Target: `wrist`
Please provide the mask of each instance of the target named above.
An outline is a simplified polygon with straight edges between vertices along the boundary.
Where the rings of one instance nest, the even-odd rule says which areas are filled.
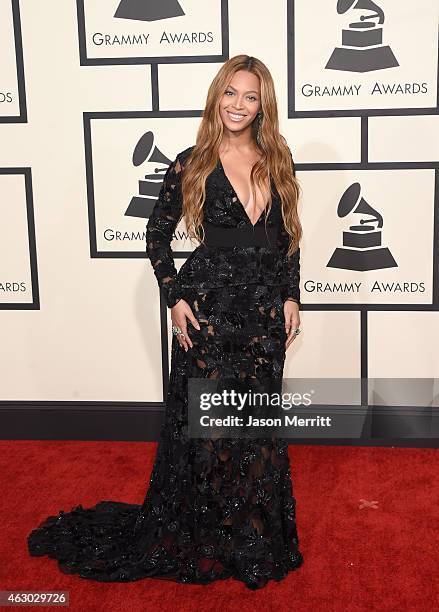
[[[283,304],[287,301],[292,301],[296,303],[300,306],[300,292],[298,287],[292,286],[294,287],[288,286],[283,286],[281,289],[280,294]]]
[[[283,303],[284,307],[288,304],[290,303],[295,304],[297,305],[297,309],[300,310],[301,307],[300,300],[296,298],[290,297],[286,297]]]
[[[165,296],[167,307],[170,309],[178,303],[183,297],[183,293],[176,280],[174,280],[170,286],[165,288]]]

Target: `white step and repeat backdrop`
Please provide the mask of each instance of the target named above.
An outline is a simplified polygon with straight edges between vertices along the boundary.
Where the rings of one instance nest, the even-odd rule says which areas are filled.
[[[157,196],[165,169],[176,153],[193,144],[209,84],[223,61],[239,53],[255,55],[267,64],[276,82],[282,130],[294,155],[303,194],[299,207],[305,234],[301,246],[302,333],[287,352],[286,377],[439,378],[438,207],[439,127],[438,104],[438,1],[349,0],[169,0],[0,0],[0,372],[2,401],[84,401],[161,403],[169,365],[169,313],[161,302],[157,284],[145,252],[145,226]],[[180,225],[172,242],[178,269],[193,247]]]

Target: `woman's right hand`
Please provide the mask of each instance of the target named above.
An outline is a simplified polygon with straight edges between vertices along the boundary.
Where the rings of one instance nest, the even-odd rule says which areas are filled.
[[[196,329],[200,330],[200,326],[189,305],[184,299],[180,299],[171,309],[171,316],[172,324],[180,328],[183,333],[176,335],[177,340],[184,350],[187,351],[189,347],[193,348],[193,344],[187,332],[187,320],[189,320]]]

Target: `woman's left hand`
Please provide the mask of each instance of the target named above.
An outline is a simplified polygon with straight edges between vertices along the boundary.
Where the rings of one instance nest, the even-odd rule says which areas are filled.
[[[286,329],[287,338],[285,344],[285,349],[288,349],[291,343],[295,340],[296,336],[293,330],[300,327],[300,319],[299,304],[291,300],[286,300],[284,303],[285,331]]]

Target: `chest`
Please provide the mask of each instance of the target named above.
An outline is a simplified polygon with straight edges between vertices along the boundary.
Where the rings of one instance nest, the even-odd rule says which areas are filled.
[[[230,178],[226,175],[220,160],[212,173],[207,177],[206,184],[206,197],[203,210],[204,219],[211,223],[233,227],[241,227],[248,225],[255,227],[259,225],[264,225],[266,220],[267,226],[277,226],[282,223],[281,204],[280,197],[272,179],[270,184],[271,192],[271,208],[265,203],[253,216],[251,210],[246,210],[235,188],[239,185],[232,185]]]

